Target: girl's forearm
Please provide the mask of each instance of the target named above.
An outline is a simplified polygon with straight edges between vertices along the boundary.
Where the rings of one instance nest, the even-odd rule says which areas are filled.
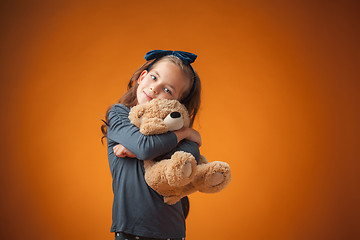
[[[191,128],[183,127],[185,128],[179,129],[181,130],[174,131],[174,133],[177,137],[177,142],[179,143],[181,140],[186,139],[194,142],[198,144],[198,146],[201,146],[202,142],[200,134],[195,130]]]
[[[175,136],[176,134],[177,140],[178,143],[187,137],[188,134],[187,129],[188,128],[182,128],[182,129],[174,131]]]

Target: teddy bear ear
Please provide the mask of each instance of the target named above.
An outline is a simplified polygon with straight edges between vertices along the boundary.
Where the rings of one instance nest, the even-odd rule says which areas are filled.
[[[138,127],[140,127],[141,123],[141,118],[143,115],[145,111],[145,107],[142,105],[139,105],[132,107],[129,114],[129,118],[132,124],[133,124]]]

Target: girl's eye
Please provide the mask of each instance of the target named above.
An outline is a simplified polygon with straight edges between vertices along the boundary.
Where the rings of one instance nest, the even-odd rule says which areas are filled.
[[[156,80],[156,76],[152,75],[151,74],[151,78],[154,80]]]
[[[172,94],[172,92],[167,88],[165,88],[164,91],[170,94],[171,96]]]

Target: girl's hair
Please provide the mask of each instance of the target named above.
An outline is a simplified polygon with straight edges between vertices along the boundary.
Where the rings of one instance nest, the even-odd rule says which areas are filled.
[[[137,105],[137,93],[138,83],[137,81],[143,71],[146,70],[150,71],[151,68],[155,66],[160,62],[164,61],[168,61],[172,62],[181,68],[185,73],[191,79],[190,84],[187,90],[183,92],[182,96],[179,100],[180,102],[188,96],[190,92],[191,86],[193,85],[193,81],[195,81],[195,88],[192,94],[187,102],[182,103],[187,109],[189,113],[190,117],[190,128],[193,124],[199,109],[201,101],[201,83],[200,79],[198,75],[195,71],[193,72],[191,68],[183,63],[178,57],[172,55],[168,55],[163,57],[159,59],[148,61],[144,64],[134,73],[129,82],[127,88],[127,92],[122,96],[118,102],[124,105],[129,108]],[[107,137],[108,115],[109,111],[112,106],[107,109],[105,122],[103,119],[104,124],[102,124],[101,129],[103,136],[101,140],[103,143],[103,139]]]

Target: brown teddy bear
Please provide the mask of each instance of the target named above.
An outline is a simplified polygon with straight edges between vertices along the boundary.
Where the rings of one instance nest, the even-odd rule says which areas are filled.
[[[165,159],[160,161],[144,160],[145,178],[148,185],[164,197],[164,202],[168,204],[174,204],[184,197],[197,191],[207,193],[213,193],[221,191],[229,184],[231,177],[230,167],[227,163],[218,161],[208,162],[204,156],[201,156],[199,163],[196,163],[194,156],[188,152],[178,151],[171,156],[171,159]],[[136,126],[140,128],[140,132],[145,135],[149,135],[160,134],[180,129],[184,126],[189,127],[190,123],[189,115],[186,108],[178,100],[154,99],[146,103],[132,107],[129,116],[130,121]]]

